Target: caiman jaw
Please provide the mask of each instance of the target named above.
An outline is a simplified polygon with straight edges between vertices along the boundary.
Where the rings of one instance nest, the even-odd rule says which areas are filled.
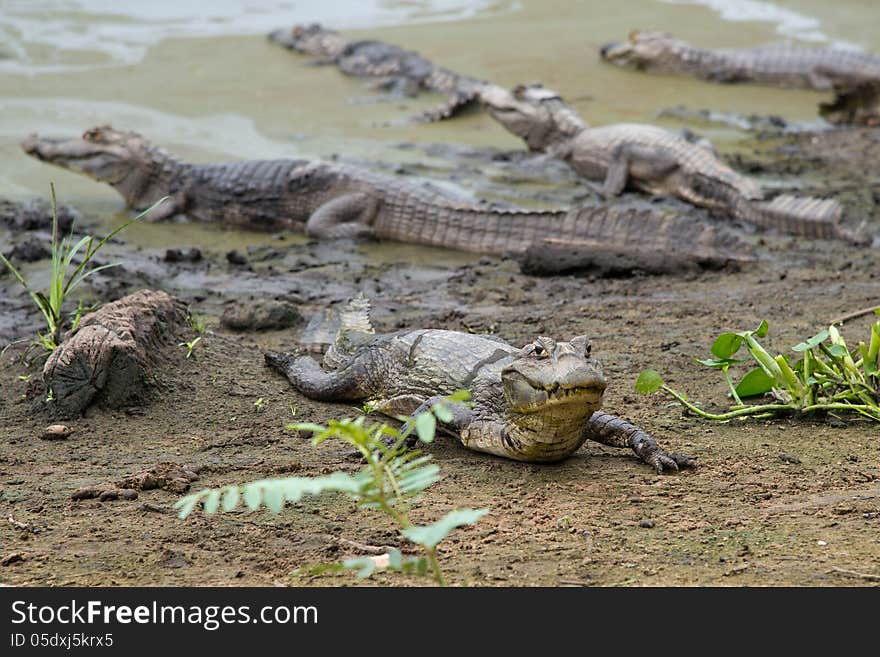
[[[529,380],[519,372],[511,372],[504,375],[508,383],[516,386],[518,392],[523,393],[520,400],[508,399],[512,411],[519,413],[535,413],[547,408],[571,404],[586,406],[592,406],[598,409],[601,403],[606,385],[604,378],[597,377],[576,385],[562,385],[558,383],[548,387]],[[526,396],[530,397],[528,401],[521,398]]]
[[[611,60],[628,54],[631,49],[627,44],[616,42],[609,42],[601,46],[600,51],[600,57],[605,60]]]
[[[45,138],[32,134],[23,140],[20,144],[25,153],[42,161],[89,176],[100,181],[113,184],[125,176],[127,167],[119,165],[130,160],[129,153],[122,147],[112,144],[97,144],[81,139]]]

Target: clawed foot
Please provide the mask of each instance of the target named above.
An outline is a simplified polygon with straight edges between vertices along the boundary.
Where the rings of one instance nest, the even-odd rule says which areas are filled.
[[[661,450],[657,450],[646,462],[653,467],[658,474],[671,471],[677,471],[684,468],[692,468],[696,467],[696,458],[674,453],[667,453]]]

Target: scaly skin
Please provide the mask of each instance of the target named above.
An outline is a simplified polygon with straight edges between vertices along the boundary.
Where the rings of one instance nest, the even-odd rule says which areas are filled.
[[[732,216],[766,227],[815,238],[834,237],[861,244],[867,238],[849,232],[840,226],[841,207],[836,201],[784,196],[766,202],[762,189],[752,180],[739,174],[718,159],[710,149],[654,126],[638,124],[619,124],[591,129],[555,92],[536,85],[516,87],[512,92],[498,87],[484,89],[480,97],[492,116],[514,134],[524,139],[531,150],[546,153],[565,161],[579,174],[589,180],[602,181],[602,192],[610,196],[618,195],[627,187],[655,194],[668,194],[717,213]]]
[[[599,52],[603,60],[620,66],[661,73],[689,75],[718,82],[753,82],[793,88],[808,88],[823,91],[833,89],[838,80],[880,80],[880,56],[846,50],[811,48],[784,44],[732,49],[702,49],[677,39],[667,33],[652,31],[633,31],[625,42],[613,42],[604,45]]]
[[[423,113],[420,118],[429,121],[449,118],[475,101],[484,82],[437,66],[416,52],[404,50],[397,46],[374,40],[348,41],[336,31],[326,29],[319,24],[295,25],[292,29],[278,29],[269,34],[269,39],[289,49],[323,58],[317,62],[334,64],[344,73],[351,76],[376,78],[380,87],[391,88],[410,96],[416,96],[420,90],[428,90],[446,95],[448,99],[445,103]]]
[[[820,114],[828,121],[837,124],[877,125],[880,121],[880,56],[847,50],[814,48],[784,44],[732,49],[704,49],[693,46],[666,33],[651,31],[633,31],[626,41],[606,43],[600,50],[601,59],[619,66],[666,74],[688,75],[711,81],[726,83],[748,82],[791,88],[802,88],[835,92],[834,102],[820,104]]]
[[[644,256],[646,271],[667,271],[671,262],[680,268],[688,265],[721,266],[732,260],[748,260],[740,242],[684,214],[646,203],[595,204],[567,211],[534,211],[500,208],[462,198],[428,184],[415,184],[401,179],[341,165],[303,160],[250,161],[200,165],[183,163],[134,132],[119,132],[107,126],[88,130],[81,139],[62,140],[30,137],[23,142],[24,150],[35,157],[111,184],[133,209],[144,209],[166,195],[171,198],[148,217],[152,221],[180,213],[195,219],[267,230],[286,228],[303,231],[317,238],[359,237],[364,236],[491,254],[522,254],[545,245],[565,244],[567,248],[581,248],[588,254],[624,256],[638,266]]]
[[[266,363],[286,376],[298,391],[309,398],[325,401],[369,401],[382,412],[393,415],[421,413],[442,398],[462,388],[470,390],[472,406],[455,405],[449,428],[467,448],[521,461],[546,462],[562,460],[576,451],[588,438],[610,446],[631,448],[642,460],[661,472],[693,465],[688,457],[664,452],[646,432],[620,419],[599,411],[606,383],[599,363],[590,356],[590,343],[584,335],[562,343],[543,336],[520,350],[495,337],[441,330],[421,329],[389,334],[348,336],[351,348],[336,353],[333,370],[325,371],[312,357],[266,352]]]

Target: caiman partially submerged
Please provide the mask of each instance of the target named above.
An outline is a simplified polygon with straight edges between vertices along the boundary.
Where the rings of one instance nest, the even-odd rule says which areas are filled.
[[[512,92],[491,83],[478,81],[437,67],[418,55],[379,41],[357,42],[364,50],[362,56],[355,56],[357,50],[337,32],[314,25],[274,32],[270,37],[300,51],[330,57],[341,66],[358,75],[382,75],[390,71],[405,79],[423,80],[423,76],[406,74],[408,70],[442,72],[441,80],[464,80],[469,99],[476,99],[507,129],[525,140],[531,150],[544,152],[564,160],[586,179],[602,181],[604,194],[617,197],[626,187],[649,193],[670,195],[719,214],[736,217],[754,224],[808,237],[837,237],[855,243],[863,243],[867,239],[840,227],[842,209],[836,201],[782,195],[770,201],[764,201],[764,192],[755,182],[736,172],[719,160],[710,148],[654,126],[638,124],[619,124],[591,129],[556,93],[537,85],[519,86]]]
[[[636,426],[599,410],[606,384],[600,363],[592,356],[589,338],[581,335],[563,343],[544,336],[519,349],[495,337],[444,330],[421,329],[378,335],[374,333],[365,306],[355,307],[344,314],[336,342],[324,358],[324,368],[311,356],[266,352],[266,363],[286,376],[300,393],[311,399],[332,402],[368,401],[380,411],[392,415],[414,415],[461,388],[470,391],[472,406],[452,405],[453,419],[446,426],[467,448],[521,461],[550,463],[572,455],[587,439],[616,447],[629,448],[659,473],[693,465],[690,457],[664,452],[652,437]]]
[[[619,66],[660,73],[688,75],[715,82],[732,83],[749,82],[791,88],[802,88],[835,92],[837,97],[833,102],[820,104],[820,114],[833,123],[859,123],[874,125],[880,123],[880,56],[849,50],[829,48],[813,48],[788,44],[774,44],[748,48],[706,49],[693,46],[662,31],[632,31],[626,41],[606,43],[600,50],[601,59]]]
[[[289,49],[322,58],[315,63],[335,64],[344,74],[357,77],[375,78],[377,87],[391,89],[409,96],[414,96],[424,89],[447,96],[446,102],[420,115],[421,120],[433,121],[447,118],[474,103],[485,82],[436,66],[417,52],[405,50],[397,46],[374,40],[347,41],[340,33],[315,24],[297,25],[290,29],[278,29],[269,34],[269,39]]]
[[[197,220],[264,230],[293,229],[318,238],[372,237],[488,254],[525,256],[536,251],[561,249],[582,259],[581,266],[588,267],[591,261],[601,261],[602,268],[615,269],[615,262],[623,263],[622,269],[639,268],[648,271],[669,271],[695,265],[720,267],[732,261],[749,259],[746,247],[737,238],[688,215],[663,206],[641,202],[589,205],[571,210],[534,211],[502,207],[463,198],[435,186],[332,163],[294,159],[203,164],[184,163],[136,133],[118,131],[106,126],[91,129],[78,139],[27,138],[21,146],[32,156],[112,185],[131,207],[140,211],[166,196],[170,198],[148,217],[153,221],[181,213]]]
[[[546,153],[565,161],[580,175],[589,180],[602,181],[602,191],[609,196],[618,195],[627,187],[654,194],[672,195],[692,204],[707,208],[717,214],[732,216],[761,226],[774,228],[783,232],[817,238],[838,238],[855,243],[862,243],[866,240],[841,226],[842,209],[838,201],[785,195],[764,201],[764,192],[754,181],[736,172],[716,157],[711,150],[658,127],[641,124],[620,124],[591,128],[557,93],[538,85],[520,86],[511,91],[498,87],[484,88],[480,97],[492,116],[510,131],[525,140],[530,150]]]

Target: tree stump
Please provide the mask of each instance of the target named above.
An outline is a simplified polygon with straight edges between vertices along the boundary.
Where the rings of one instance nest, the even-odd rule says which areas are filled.
[[[117,408],[139,402],[147,392],[152,371],[165,360],[168,351],[188,329],[187,308],[182,302],[161,291],[141,290],[104,306],[96,312],[86,315],[75,332],[68,333],[60,346],[53,351],[43,368],[43,380],[51,392],[55,409],[63,418],[77,415],[94,402],[107,407]]]

